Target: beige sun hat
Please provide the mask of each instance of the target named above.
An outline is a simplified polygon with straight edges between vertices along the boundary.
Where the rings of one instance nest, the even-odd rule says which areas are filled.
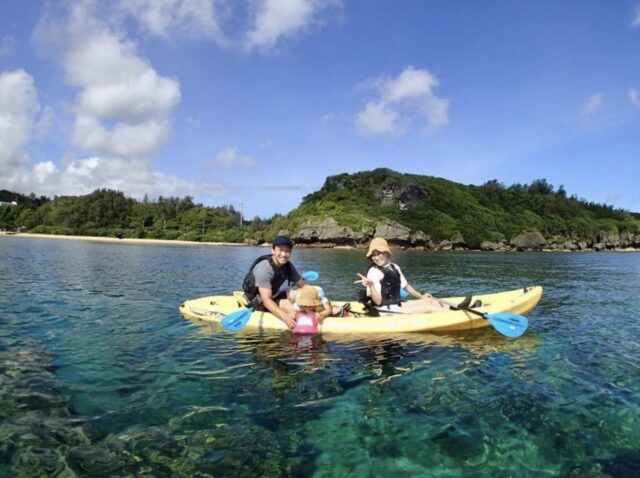
[[[368,251],[365,258],[369,259],[373,253],[373,251],[385,252],[391,255],[391,251],[386,240],[380,237],[377,237],[372,239],[371,243],[370,243]]]
[[[320,306],[321,302],[319,295],[318,289],[314,286],[310,285],[304,285],[299,291],[296,297],[296,303],[303,307],[316,307]]]

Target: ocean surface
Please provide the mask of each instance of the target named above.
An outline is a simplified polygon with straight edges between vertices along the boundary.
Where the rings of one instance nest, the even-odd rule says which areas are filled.
[[[0,476],[4,476],[387,477],[640,477],[640,253],[441,253],[399,252],[393,256],[415,288],[440,296],[498,291],[532,285],[544,286],[542,302],[527,315],[531,326],[523,337],[509,340],[489,328],[469,333],[317,338],[301,343],[290,334],[230,333],[217,326],[188,321],[177,312],[182,300],[237,290],[252,260],[267,249],[240,247],[200,247],[110,244],[79,241],[5,237],[0,238]],[[292,259],[300,271],[316,270],[329,298],[356,299],[356,272],[366,272],[365,251],[296,249]]]

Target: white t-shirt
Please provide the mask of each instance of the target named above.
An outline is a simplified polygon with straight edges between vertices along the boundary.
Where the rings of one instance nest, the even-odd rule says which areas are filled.
[[[383,271],[374,266],[371,266],[367,273],[367,278],[373,281],[373,286],[378,293],[381,293],[381,280],[383,279],[384,275]],[[407,285],[407,281],[402,272],[400,267],[396,264],[393,264],[397,270],[400,275],[401,289],[404,289]],[[371,297],[371,288],[367,286],[367,296]],[[386,265],[382,267],[385,269],[391,267],[391,262]]]

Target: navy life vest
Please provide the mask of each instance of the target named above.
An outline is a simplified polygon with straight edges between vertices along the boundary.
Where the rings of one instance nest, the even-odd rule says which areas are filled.
[[[381,294],[382,300],[381,305],[401,305],[401,297],[400,293],[401,287],[401,276],[399,271],[394,264],[390,264],[389,267],[379,267],[375,265],[370,266],[380,270],[385,275],[381,281]]]
[[[255,276],[253,272],[256,265],[266,259],[275,274],[271,280],[272,296],[275,296],[283,283],[288,280],[291,283],[291,265],[288,261],[283,267],[277,267],[274,262],[271,254],[258,257],[251,266],[249,271],[243,281],[243,289],[246,296],[249,301],[253,300],[259,293],[258,288],[255,283]]]

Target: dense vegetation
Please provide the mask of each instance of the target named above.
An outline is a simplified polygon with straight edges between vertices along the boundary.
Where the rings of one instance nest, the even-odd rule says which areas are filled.
[[[640,215],[579,199],[575,195],[569,197],[562,186],[556,189],[542,178],[526,185],[505,186],[494,180],[479,186],[467,186],[439,178],[398,173],[387,169],[377,169],[373,171],[328,177],[322,189],[305,197],[300,206],[285,216],[277,215],[268,219],[255,218],[251,221],[243,221],[239,212],[231,206],[209,207],[194,203],[191,197],[136,201],[117,191],[101,189],[85,196],[62,196],[51,199],[0,191],[0,201],[16,201],[18,205],[0,207],[0,229],[60,234],[234,242],[268,240],[280,230],[286,229],[293,233],[304,223],[332,218],[357,232],[372,233],[376,223],[386,219],[423,232],[437,240],[450,238],[460,232],[470,247],[478,247],[483,240],[509,240],[520,232],[539,231],[546,237],[556,236],[592,241],[603,231],[637,233],[640,229]]]
[[[193,202],[192,198],[161,197],[154,201],[137,201],[127,197],[121,192],[101,188],[88,195],[75,197],[63,196],[51,200],[44,198],[37,200],[33,196],[25,196],[0,190],[0,201],[16,201],[19,205],[0,208],[0,229],[19,230],[40,233],[138,238],[171,239],[218,242],[242,242],[246,234],[251,232],[256,225],[262,227],[264,221],[259,219],[241,224],[240,213],[230,206],[208,207]]]
[[[568,238],[595,241],[600,231],[635,232],[640,231],[640,215],[615,209],[610,206],[591,203],[573,196],[569,197],[561,185],[557,190],[544,179],[534,181],[529,185],[516,184],[508,187],[494,180],[479,186],[468,186],[439,178],[398,173],[387,169],[377,169],[370,172],[334,176],[327,179],[322,189],[304,198],[302,205],[288,215],[291,230],[313,218],[321,220],[331,217],[359,232],[371,232],[374,225],[385,218],[416,230],[420,230],[437,240],[450,239],[457,233],[461,233],[469,246],[477,248],[483,240],[509,240],[521,232],[539,231],[546,237],[562,236]],[[382,199],[386,192],[395,199],[386,202]],[[405,208],[398,199],[406,199]]]

